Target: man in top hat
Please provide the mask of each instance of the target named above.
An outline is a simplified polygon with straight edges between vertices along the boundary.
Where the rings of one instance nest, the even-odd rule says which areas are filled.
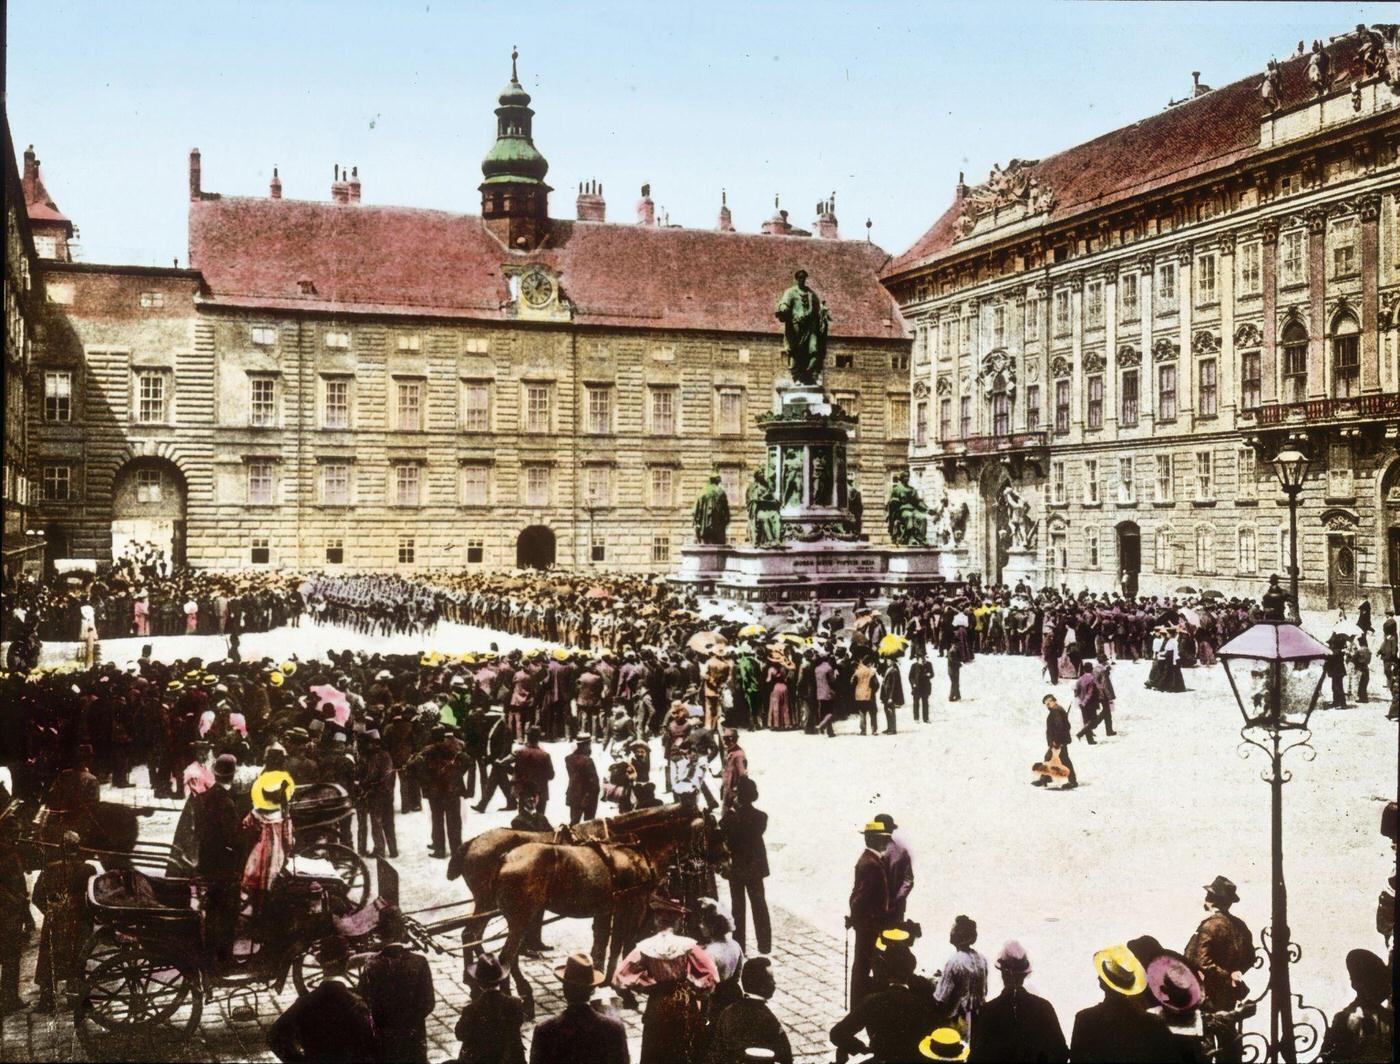
[[[560,1015],[544,1021],[535,1028],[530,1051],[530,1064],[629,1064],[630,1058],[625,1027],[618,1018],[596,1011],[590,1003],[596,988],[603,983],[605,975],[594,968],[587,953],[570,954],[564,965],[554,968],[562,984],[566,1007]]]
[[[335,934],[322,939],[317,951],[323,974],[322,980],[313,990],[299,996],[274,1022],[267,1035],[268,1048],[282,1061],[352,1064],[379,1056],[372,1014],[364,999],[347,985],[349,951],[345,939]]]
[[[1068,1049],[1055,1009],[1049,1001],[1026,990],[1024,984],[1031,970],[1029,959],[1020,943],[1013,940],[1005,944],[996,962],[1003,984],[1003,993],[985,1003],[972,1024],[970,1062],[1042,1062],[1046,1064],[1061,1064],[1068,1059]]]
[[[883,988],[853,999],[854,1004],[846,1016],[831,1028],[829,1036],[841,1059],[850,1054],[869,1053],[869,1060],[878,1064],[899,1064],[920,1059],[920,1044],[935,1025],[936,1018],[927,1000],[908,986],[917,964],[914,954],[908,949],[888,950],[884,964],[887,982]],[[863,1030],[868,1040],[864,1042],[857,1036]]]
[[[881,930],[889,924],[890,905],[887,873],[883,857],[890,840],[890,833],[882,822],[871,820],[862,830],[865,846],[856,863],[846,925],[855,933],[850,978],[850,999],[853,1006],[858,1005],[871,989],[871,970],[876,940]]]
[[[534,796],[539,813],[545,813],[548,800],[549,781],[554,778],[555,772],[550,754],[539,746],[542,732],[537,724],[528,727],[526,745],[514,752],[514,779],[517,802],[528,796]]]
[[[1094,955],[1094,967],[1105,998],[1097,1004],[1079,1012],[1075,1017],[1070,1044],[1070,1060],[1077,1062],[1094,1062],[1131,1064],[1177,1060],[1177,1050],[1166,1027],[1161,1020],[1140,1010],[1132,1001],[1146,987],[1146,973],[1127,945],[1114,945],[1101,950]]]
[[[769,957],[759,956],[746,960],[741,970],[740,981],[743,997],[722,1010],[712,1019],[710,1039],[706,1057],[708,1064],[729,1064],[746,1059],[746,1050],[757,1049],[767,1050],[776,1064],[792,1064],[792,1052],[789,1039],[781,1023],[769,1008],[768,1002],[777,989]]]
[[[365,963],[359,982],[359,989],[370,1009],[377,1030],[380,1054],[378,1059],[386,1064],[427,1064],[426,1020],[432,1013],[436,998],[431,969],[425,957],[409,950],[404,944],[406,933],[403,918],[396,908],[390,907],[381,912],[378,930],[381,939],[387,945]]]
[[[524,1020],[524,1007],[522,1001],[506,992],[509,975],[494,954],[485,952],[466,964],[465,972],[471,991],[471,999],[463,1009],[454,1031],[461,1044],[458,1060],[460,1064],[524,1064],[525,1058],[521,1030]]]
[[[188,801],[192,807],[196,846],[196,877],[203,891],[203,934],[205,949],[216,964],[227,963],[232,948],[239,907],[239,882],[244,865],[245,851],[240,816],[231,790],[238,764],[232,754],[221,754],[213,763],[213,785],[202,791],[193,791]]]
[[[570,824],[576,824],[583,820],[592,820],[596,818],[601,785],[596,765],[591,754],[591,735],[584,732],[575,736],[575,750],[565,757],[567,779],[566,802],[570,811]]]
[[[1240,899],[1235,884],[1220,874],[1205,888],[1204,907],[1207,913],[1186,946],[1184,959],[1200,973],[1204,992],[1205,1008],[1208,1013],[1223,1013],[1233,1009],[1248,993],[1243,974],[1250,970],[1254,961],[1254,944],[1252,934],[1244,921],[1229,911]],[[1216,1033],[1235,1045],[1238,1053],[1239,1024],[1229,1023]]]

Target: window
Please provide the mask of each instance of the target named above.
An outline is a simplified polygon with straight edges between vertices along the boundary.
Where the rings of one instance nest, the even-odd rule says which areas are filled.
[[[1172,460],[1170,455],[1159,454],[1155,456],[1155,474],[1154,501],[1161,503],[1168,503],[1174,501],[1174,481],[1172,467]]]
[[[1005,436],[1010,433],[1011,423],[1011,398],[1004,384],[993,394],[991,402],[992,410],[992,431],[995,436]]]
[[[587,386],[586,391],[586,431],[591,434],[605,435],[613,432],[613,389],[609,386]]]
[[[1175,364],[1166,364],[1158,367],[1158,421],[1169,421],[1175,419],[1177,412],[1176,404],[1177,396],[1177,368]]]
[[[324,334],[323,342],[326,349],[339,350],[345,350],[349,348],[350,344],[350,336],[348,332],[342,331],[329,331]]]
[[[971,396],[962,396],[959,400],[959,433],[961,438],[966,439],[973,435]]]
[[[139,303],[140,307],[149,309],[156,308],[161,308],[165,306],[165,292],[148,290],[140,292],[139,297]]]
[[[1351,397],[1359,394],[1359,330],[1355,318],[1347,313],[1338,318],[1333,327],[1332,346],[1333,396],[1339,398]]]
[[[658,508],[666,508],[674,505],[674,470],[668,466],[654,466],[650,468],[649,479],[649,505]]]
[[[1355,497],[1355,480],[1354,465],[1350,444],[1345,441],[1328,445],[1327,486],[1326,491],[1328,499],[1350,499]]]
[[[995,349],[1005,346],[1005,334],[1006,310],[1004,306],[998,305],[992,310],[992,345]]]
[[[274,503],[275,480],[273,463],[266,461],[254,461],[247,464],[247,500],[249,505],[270,505]]]
[[[834,405],[851,414],[859,413],[860,392],[832,390],[831,397]],[[860,435],[860,427],[858,423],[848,429],[849,439],[857,439]]]
[[[1136,502],[1136,490],[1134,476],[1133,458],[1129,457],[1118,458],[1118,502],[1122,504],[1131,504]]]
[[[1338,222],[1333,228],[1333,244],[1331,261],[1333,278],[1341,278],[1351,276],[1357,272],[1356,239],[1356,226],[1350,221]]]
[[[137,422],[144,424],[160,424],[167,422],[166,375],[156,370],[137,373]]]
[[[1092,281],[1085,285],[1085,311],[1086,323],[1089,328],[1102,327],[1104,323],[1104,286],[1102,281]]]
[[[72,417],[72,373],[68,371],[45,371],[44,376],[44,421],[49,422],[70,422]]]
[[[1282,338],[1282,354],[1283,402],[1301,402],[1306,399],[1307,389],[1307,355],[1308,339],[1306,331],[1300,322],[1290,322],[1284,330]]]
[[[649,392],[649,431],[654,435],[676,435],[676,389],[671,387],[650,387]]]
[[[348,506],[350,502],[350,487],[349,464],[342,462],[331,462],[321,465],[321,501],[324,506]]]
[[[1060,433],[1068,433],[1070,426],[1070,380],[1060,380],[1055,382],[1055,432]]]
[[[909,355],[907,351],[899,351],[891,354],[890,361],[890,367],[893,372],[903,372],[908,371],[910,362]]]
[[[1213,572],[1215,568],[1214,557],[1214,535],[1211,529],[1207,527],[1197,528],[1195,539],[1196,552],[1195,563],[1195,571],[1203,573]]]
[[[1103,425],[1104,383],[1102,374],[1094,374],[1087,377],[1087,428],[1091,430],[1101,429]]]
[[[735,465],[726,465],[718,468],[718,472],[721,478],[721,485],[732,506],[743,501],[745,490],[743,479],[743,468]]]
[[[1305,282],[1305,235],[1303,230],[1297,229],[1283,234],[1280,267],[1280,277],[1283,285],[1295,285]]]
[[[1026,389],[1026,406],[1027,428],[1028,432],[1037,432],[1040,428],[1040,400],[1039,395],[1040,389],[1039,385],[1028,385]]]
[[[1118,280],[1118,292],[1120,316],[1123,320],[1136,320],[1139,316],[1139,279],[1137,273],[1131,272],[1120,276]]]
[[[484,540],[479,539],[469,539],[467,542],[467,553],[466,560],[468,564],[481,564],[484,560]]]
[[[414,537],[401,536],[398,540],[397,556],[399,564],[406,565],[414,564],[416,560],[416,543]]]
[[[491,382],[486,380],[467,380],[462,382],[462,431],[470,433],[486,433],[491,431]]]
[[[466,354],[489,354],[489,342],[488,338],[482,337],[467,337],[464,344]]]
[[[250,542],[250,563],[256,565],[265,565],[270,563],[270,554],[269,539],[265,537],[253,537]]]
[[[719,433],[727,435],[740,435],[743,431],[744,394],[739,388],[724,388],[717,391],[717,428]]]
[[[941,321],[941,335],[940,354],[946,357],[955,353],[956,336],[955,338],[956,320],[952,318],[947,318]]]
[[[525,489],[524,504],[532,506],[549,506],[551,495],[551,486],[550,467],[543,465],[533,465],[524,467]]]
[[[1098,461],[1094,459],[1086,459],[1083,464],[1084,483],[1083,500],[1086,504],[1097,505],[1100,501],[1100,489],[1098,475]]]
[[[1260,407],[1262,400],[1262,390],[1261,351],[1255,350],[1241,353],[1241,408],[1250,409]]]
[[[1255,452],[1249,448],[1242,448],[1237,453],[1237,497],[1247,499],[1253,499],[1257,497],[1257,458]]]
[[[343,538],[328,538],[325,544],[325,563],[331,565],[339,565],[344,563],[344,551]]]
[[[1061,461],[1053,461],[1051,467],[1051,501],[1056,504],[1064,504],[1066,500],[1065,462]]]
[[[909,435],[909,427],[910,399],[906,396],[890,396],[889,401],[887,438],[893,440],[907,439]]]
[[[608,507],[613,504],[612,467],[604,464],[584,467],[584,493],[586,505],[597,507]]]
[[[948,440],[952,438],[951,415],[951,398],[942,398],[939,402],[939,440]]]
[[[1139,369],[1126,369],[1122,371],[1121,384],[1121,405],[1120,422],[1121,426],[1127,428],[1134,427],[1138,424],[1139,414]]]
[[[423,426],[422,400],[423,396],[423,380],[398,380],[396,384],[397,394],[397,419],[396,428],[400,431],[416,432],[421,430]]]
[[[490,467],[484,463],[470,464],[461,465],[460,499],[463,506],[486,506],[490,504]]]
[[[270,377],[251,377],[250,382],[250,424],[255,427],[273,427],[276,421],[275,379]]]
[[[1198,361],[1198,414],[1204,418],[1215,417],[1217,413],[1217,360],[1212,357]]]
[[[1208,254],[1197,258],[1195,266],[1196,296],[1196,305],[1203,306],[1215,303],[1217,299],[1217,260],[1215,254]]]
[[[1197,451],[1195,457],[1195,499],[1200,500],[1209,500],[1213,498],[1213,457],[1211,451]]]
[[[421,467],[414,462],[394,464],[394,505],[401,507],[418,507],[421,503]]]
[[[1158,530],[1155,537],[1154,566],[1155,571],[1159,573],[1167,573],[1175,570],[1174,543],[1169,529],[1164,527]]]
[[[1259,293],[1262,287],[1261,248],[1260,243],[1249,243],[1240,246],[1237,252],[1239,295],[1250,295]]]
[[[848,369],[853,367],[854,357],[851,353],[839,353],[835,355],[834,364],[836,369]]]
[[[410,334],[402,334],[397,337],[397,350],[401,352],[418,352],[421,348],[421,339],[418,333],[412,333]]]
[[[1290,536],[1288,528],[1284,527],[1279,529],[1278,541],[1279,555],[1278,567],[1281,572],[1287,574],[1291,574],[1291,563]]]
[[[651,556],[654,563],[664,563],[670,560],[670,536],[661,532],[653,535]]]
[[[1156,277],[1156,311],[1158,315],[1173,313],[1179,309],[1177,300],[1176,287],[1176,265],[1172,263],[1164,263],[1158,266]]]
[[[1054,318],[1055,332],[1057,336],[1068,335],[1070,331],[1070,293],[1066,288],[1054,292]]]
[[[1237,538],[1238,562],[1237,567],[1239,572],[1245,574],[1252,574],[1257,572],[1258,568],[1257,545],[1257,535],[1253,526],[1243,525],[1238,529]]]
[[[1098,529],[1090,527],[1085,530],[1086,550],[1086,562],[1087,568],[1096,569],[1100,567],[1100,534]]]
[[[144,504],[157,503],[163,501],[163,479],[160,469],[138,469],[136,482],[137,488],[137,501]]]
[[[72,467],[65,464],[47,464],[42,468],[42,496],[45,502],[64,502],[72,499]]]
[[[525,406],[524,431],[528,433],[547,433],[551,431],[551,388],[547,383],[525,384]]]
[[[590,562],[599,563],[606,561],[606,546],[604,542],[590,540]]]
[[[1032,297],[1027,299],[1025,306],[1025,332],[1028,340],[1035,339],[1039,330],[1040,302],[1037,298]]]
[[[322,422],[324,428],[335,430],[348,429],[350,425],[350,378],[324,378],[323,387],[323,403]]]
[[[277,328],[269,326],[252,326],[251,331],[251,341],[254,345],[263,346],[271,346],[276,345],[278,337]]]

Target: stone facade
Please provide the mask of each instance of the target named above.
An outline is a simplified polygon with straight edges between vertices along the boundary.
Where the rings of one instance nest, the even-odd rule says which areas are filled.
[[[1270,572],[1287,573],[1287,508],[1270,463],[1284,446],[1301,446],[1312,458],[1298,517],[1304,605],[1342,607],[1365,595],[1386,600],[1400,579],[1400,402],[1395,305],[1400,296],[1400,93],[1400,71],[1361,70],[1356,36],[1331,45],[1332,82],[1313,88],[1303,56],[1283,63],[1273,108],[1256,77],[1196,96],[1138,124],[1039,162],[1014,162],[975,189],[959,184],[954,205],[917,244],[888,267],[884,276],[914,329],[912,465],[926,492],[970,507],[971,569],[994,581],[1006,566],[1006,519],[999,493],[1008,482],[1032,503],[1043,582],[1106,589],[1125,584],[1158,595],[1186,587],[1256,595]]]
[[[29,377],[36,301],[34,286],[36,252],[25,208],[25,196],[6,115],[4,155],[5,177],[5,241],[4,308],[5,314],[3,484],[3,565],[6,578],[23,569],[30,559],[41,552],[41,545],[28,535],[30,523],[31,487],[28,474],[28,410],[25,399]]]

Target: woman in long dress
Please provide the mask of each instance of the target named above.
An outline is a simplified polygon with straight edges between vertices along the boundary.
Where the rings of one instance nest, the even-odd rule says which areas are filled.
[[[658,932],[641,941],[618,967],[614,982],[619,989],[640,991],[648,997],[643,1016],[643,1031],[639,1064],[700,1064],[705,1042],[707,997],[720,980],[714,960],[694,939],[675,932],[674,927],[685,914],[684,907],[659,898],[653,903]]]
[[[1159,689],[1167,693],[1180,693],[1186,690],[1181,668],[1178,659],[1178,638],[1175,630],[1169,630],[1165,635],[1162,660],[1163,665]]]
[[[773,661],[769,664],[766,674],[766,679],[770,689],[768,703],[768,726],[774,730],[790,730],[793,726],[789,693],[789,676],[787,667],[779,661]]]

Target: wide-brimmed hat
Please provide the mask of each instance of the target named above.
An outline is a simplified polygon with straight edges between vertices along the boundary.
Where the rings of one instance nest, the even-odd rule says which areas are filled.
[[[278,808],[278,803],[271,796],[278,792],[283,782],[287,782],[289,799],[296,787],[290,774],[282,770],[264,771],[255,781],[251,791],[252,804],[256,809],[271,810]]]
[[[565,985],[597,987],[603,983],[606,977],[604,973],[594,968],[589,955],[582,953],[569,954],[565,964],[554,969],[556,975]]]
[[[1217,875],[1212,882],[1204,887],[1207,896],[1233,904],[1239,902],[1239,897],[1236,886],[1232,881],[1222,875]]]
[[[1202,985],[1196,975],[1185,962],[1173,956],[1165,954],[1156,958],[1147,968],[1146,977],[1148,988],[1152,996],[1165,1011],[1181,1014],[1189,1013],[1198,1007],[1203,997]]]
[[[996,967],[1003,972],[1012,972],[1026,974],[1030,972],[1031,968],[1027,954],[1021,944],[1015,940],[1008,940],[1004,945],[996,961]]]
[[[959,1061],[964,1060],[969,1056],[970,1044],[954,1027],[941,1027],[934,1030],[919,1043],[919,1051],[922,1056],[931,1060],[942,1060]]]
[[[466,965],[466,973],[468,978],[478,986],[485,988],[497,985],[507,978],[507,974],[496,955],[491,953],[484,953]]]
[[[912,938],[911,934],[906,929],[899,927],[884,929],[878,937],[875,943],[875,949],[882,952],[890,950],[910,947]]]
[[[866,823],[860,831],[864,834],[877,834],[887,836],[891,834],[890,830],[881,822],[877,820],[871,820]]]
[[[1126,945],[1113,945],[1095,953],[1093,959],[1096,972],[1104,985],[1125,996],[1135,996],[1146,988],[1146,975],[1142,966]]]
[[[584,732],[580,732],[574,736],[574,741],[576,745],[584,745],[592,742],[592,737],[590,733]]]

